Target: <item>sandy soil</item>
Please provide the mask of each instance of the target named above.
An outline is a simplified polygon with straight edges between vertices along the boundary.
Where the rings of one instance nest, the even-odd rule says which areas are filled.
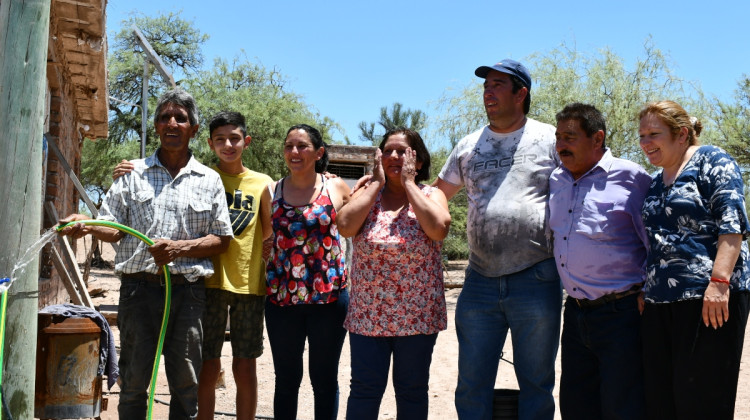
[[[430,377],[430,419],[456,419],[453,399],[457,375],[457,354],[458,350],[453,315],[460,288],[446,290],[448,310],[448,329],[439,335],[433,356]],[[257,360],[259,395],[257,418],[273,418],[273,389],[274,379],[270,348],[266,337],[264,354]],[[89,290],[103,290],[93,298],[95,305],[108,304],[117,304],[119,280],[112,275],[112,270],[93,269],[89,281]],[[735,419],[750,420],[750,342],[750,338],[746,334],[744,355],[742,360],[735,415]],[[231,345],[226,341],[222,354],[222,365],[225,371],[225,386],[217,389],[217,412],[234,413],[234,384],[231,369]],[[346,407],[350,374],[349,359],[350,359],[348,339],[342,353],[339,372],[340,395],[339,418],[343,420]],[[313,399],[309,378],[305,374],[300,391],[298,414],[298,419],[314,419],[311,407]],[[518,389],[511,364],[501,361],[495,388]],[[379,419],[396,419],[396,408],[393,390],[390,384],[383,398],[379,415]],[[103,396],[108,399],[108,409],[100,414],[102,420],[118,419],[117,412],[119,390],[117,386]],[[156,396],[156,400],[169,401],[169,394],[162,361]],[[459,265],[450,267],[445,281],[452,282],[461,282],[464,276]],[[155,404],[154,419],[168,419],[168,407],[162,404]],[[504,358],[513,361],[513,352],[508,339],[504,351]],[[555,397],[559,396],[558,392],[560,361],[558,355],[556,380]],[[107,249],[104,255],[105,259],[112,261],[112,251]],[[233,416],[216,414],[216,419],[233,419]],[[119,336],[117,328],[113,327],[114,332],[119,345]],[[557,412],[555,418],[561,418]]]

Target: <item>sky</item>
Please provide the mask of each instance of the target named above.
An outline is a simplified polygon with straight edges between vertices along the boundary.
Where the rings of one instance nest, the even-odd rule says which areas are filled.
[[[284,74],[290,90],[302,96],[304,101],[322,116],[327,116],[342,125],[344,133],[333,133],[334,140],[343,141],[344,134],[357,144],[360,121],[376,122],[381,107],[400,102],[407,108],[423,110],[428,116],[428,122],[439,115],[435,102],[449,89],[461,89],[477,78],[472,74],[477,66],[493,64],[506,57],[522,61],[532,54],[549,52],[563,44],[590,55],[605,47],[624,59],[627,69],[644,56],[644,44],[650,36],[654,46],[669,56],[670,67],[677,76],[698,83],[707,94],[729,101],[744,74],[750,75],[750,3],[745,0],[714,0],[709,2],[658,0],[610,1],[534,1],[520,2],[469,0],[391,0],[369,1],[350,0],[284,1],[194,1],[168,2],[137,0],[109,0],[107,7],[108,34],[111,39],[131,12],[153,17],[160,13],[178,12],[210,38],[203,50],[206,65],[211,65],[215,57],[230,59],[243,52],[252,61]],[[441,137],[428,129],[428,136]]]

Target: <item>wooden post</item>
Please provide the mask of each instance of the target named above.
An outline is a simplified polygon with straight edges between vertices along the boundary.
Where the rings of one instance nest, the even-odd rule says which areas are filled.
[[[51,0],[2,1],[0,5],[0,112],[0,195],[3,201],[0,207],[0,277],[10,276],[17,259],[40,236],[42,215],[42,155],[46,81],[46,63],[49,34]],[[9,301],[7,310],[3,386],[3,397],[8,401],[11,414],[15,419],[30,419],[34,417],[34,393],[38,300],[38,263],[32,262],[24,274],[15,280],[8,292]]]

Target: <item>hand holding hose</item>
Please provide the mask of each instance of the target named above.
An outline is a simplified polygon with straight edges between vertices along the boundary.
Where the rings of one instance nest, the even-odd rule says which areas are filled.
[[[81,223],[74,223],[59,230],[59,234],[66,236],[70,236],[75,239],[78,239],[88,234],[92,233],[92,228],[94,227]],[[72,214],[59,220],[59,225],[63,226],[69,223],[74,222],[91,219],[91,218],[81,214]]]
[[[163,266],[172,262],[180,256],[181,248],[178,241],[176,241],[165,239],[156,239],[154,244],[148,247],[148,250],[152,255],[157,266]]]

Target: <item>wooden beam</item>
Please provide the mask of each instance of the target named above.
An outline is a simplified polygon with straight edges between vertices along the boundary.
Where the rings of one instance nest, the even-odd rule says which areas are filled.
[[[61,260],[63,265],[69,268],[68,273],[68,280],[72,286],[77,290],[80,297],[80,301],[79,305],[85,306],[94,309],[93,302],[88,292],[87,286],[84,281],[76,260],[75,255],[70,245],[68,238],[64,236],[58,236],[61,252]],[[59,220],[57,212],[52,202],[48,201],[45,204],[45,209],[49,217],[53,220]],[[69,284],[66,284],[66,290]],[[62,273],[60,278],[63,278]],[[67,280],[63,279],[64,283]]]
[[[66,289],[71,299],[72,303],[76,305],[85,306],[82,298],[72,279],[72,275],[68,270],[57,248],[52,244],[51,249],[52,262]]]
[[[44,134],[47,140],[51,150],[55,153],[65,172],[71,179],[82,198],[91,212],[93,218],[98,217],[98,211],[86,192],[84,188],[70,166],[54,140],[51,136]],[[54,218],[55,222],[60,219]]]
[[[59,3],[64,3],[74,5],[78,7],[81,7],[93,9],[96,7],[90,3],[86,2],[67,0],[55,0]]]

